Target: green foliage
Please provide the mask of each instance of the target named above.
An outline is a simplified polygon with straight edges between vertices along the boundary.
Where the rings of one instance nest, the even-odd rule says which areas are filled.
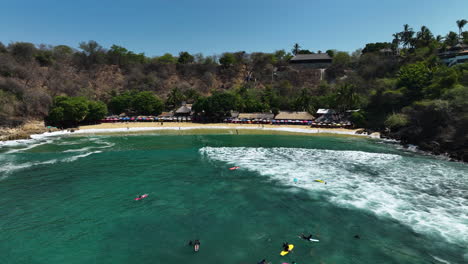
[[[410,64],[403,66],[398,73],[398,87],[404,87],[408,89],[408,95],[410,99],[416,99],[421,98],[422,93],[422,89],[430,84],[432,77],[432,72],[430,68],[423,62],[417,62],[419,63]]]
[[[127,92],[120,95],[112,97],[108,105],[110,112],[114,114],[119,114],[127,112],[131,110],[133,98],[131,92]]]
[[[113,45],[109,51],[107,53],[107,59],[110,64],[113,64],[121,66],[126,66],[134,64],[141,64],[145,62],[146,58],[143,53],[137,54],[134,53],[121,46]]]
[[[443,66],[435,68],[431,82],[431,84],[423,88],[424,97],[432,99],[440,98],[442,94],[448,90],[453,88],[457,84],[458,80],[458,73],[454,68],[450,68]]]
[[[75,126],[84,121],[88,122],[92,122],[97,121],[103,118],[107,113],[107,108],[105,104],[101,102],[90,101],[83,97],[76,97],[58,96],[54,98],[53,104],[46,119],[48,123],[62,127],[66,127]]]
[[[134,111],[138,114],[143,115],[158,115],[162,112],[163,108],[163,102],[156,96],[151,92],[147,91],[145,92],[140,92],[136,94],[133,95],[132,102],[132,107]]]
[[[165,53],[164,55],[156,58],[156,62],[163,64],[175,64],[177,61],[177,59],[169,53]]]
[[[238,105],[239,105],[237,96],[231,93],[223,92],[215,92],[212,96],[200,98],[193,106],[193,110],[197,113],[201,114],[208,119],[213,121],[217,121],[221,120],[229,115],[231,110],[238,110]]]
[[[108,111],[106,104],[100,101],[89,101],[88,106],[88,115],[86,116],[85,121],[87,121],[91,122],[103,119],[106,115],[107,115]]]
[[[301,48],[301,46],[297,43],[296,42],[293,46],[292,51],[291,49],[292,53],[292,54],[296,55],[300,53],[299,52]]]
[[[299,54],[315,54],[309,50],[305,49],[304,50],[300,50],[296,53]]]
[[[335,108],[336,108],[341,111],[342,111],[359,108],[361,102],[361,98],[357,91],[357,87],[353,84],[343,83],[337,87],[337,91],[334,95],[335,99],[335,104],[334,102]]]
[[[358,112],[353,112],[350,117],[350,120],[356,128],[357,127],[362,128],[367,126],[367,120],[366,115],[364,112],[360,111]]]
[[[386,42],[379,42],[375,43],[368,43],[362,51],[363,54],[367,53],[378,52],[383,49],[388,49],[393,48],[393,47],[392,43]]]
[[[180,106],[182,102],[186,100],[185,96],[184,95],[180,90],[179,88],[175,87],[170,92],[166,100],[166,108],[170,110],[175,109],[175,108]]]
[[[180,52],[179,54],[178,63],[182,64],[186,64],[193,63],[194,61],[194,56],[187,52]]]
[[[458,41],[458,34],[452,31],[448,33],[445,38],[444,44],[451,47],[457,45]]]
[[[10,44],[8,48],[13,56],[16,58],[18,62],[23,63],[29,62],[33,59],[36,52],[37,51],[34,45],[35,44],[24,42],[17,42]]]
[[[351,59],[348,53],[346,52],[336,52],[333,58],[333,64],[346,66],[350,63]]]
[[[219,60],[219,61],[222,66],[227,68],[228,67],[232,65],[236,62],[235,57],[232,53],[224,53],[220,59]]]
[[[404,127],[405,126],[409,123],[408,117],[404,114],[390,114],[385,121],[385,126],[391,129]]]
[[[51,51],[47,50],[41,50],[36,53],[35,58],[40,65],[43,66],[50,66],[52,65],[54,61],[53,58],[53,54]]]
[[[335,54],[335,51],[333,50],[327,50],[326,52],[329,56],[333,58]]]

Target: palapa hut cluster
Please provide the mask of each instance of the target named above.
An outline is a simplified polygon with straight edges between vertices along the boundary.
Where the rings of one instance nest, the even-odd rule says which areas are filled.
[[[123,122],[191,122],[193,114],[192,109],[192,104],[183,103],[179,108],[174,111],[164,112],[157,116],[128,116],[127,114],[123,113],[117,116],[109,116],[100,121],[104,123]]]
[[[307,112],[281,111],[275,115],[271,112],[263,113],[245,113],[231,112],[231,117],[223,120],[227,123],[246,124],[262,124],[285,125],[306,125],[314,127],[326,127],[330,128],[337,127],[347,128],[353,126],[349,119],[350,114],[354,111],[360,111],[358,110],[350,110],[343,114],[340,114],[331,109],[319,109],[316,113],[316,117]]]
[[[230,116],[222,120],[226,123],[243,124],[261,124],[284,125],[305,125],[313,127],[342,128],[347,128],[352,127],[352,123],[348,120],[352,112],[359,111],[360,110],[349,110],[344,113],[339,113],[332,109],[318,109],[314,116],[308,112],[284,111],[279,111],[276,115],[272,112],[256,113],[242,113],[231,111]],[[128,116],[124,113],[118,116],[110,116],[100,121],[105,123],[114,122],[191,122],[195,120],[191,104],[182,103],[181,106],[173,111],[164,112],[157,116],[138,116],[132,117]]]

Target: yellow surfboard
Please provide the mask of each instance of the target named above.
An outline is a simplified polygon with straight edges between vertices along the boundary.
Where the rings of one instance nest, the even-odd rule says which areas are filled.
[[[294,245],[290,244],[288,246],[289,251],[281,251],[280,254],[281,256],[285,256],[286,255],[291,251],[292,251],[292,250],[294,247]]]
[[[315,180],[316,182],[325,183],[325,181],[321,180]]]

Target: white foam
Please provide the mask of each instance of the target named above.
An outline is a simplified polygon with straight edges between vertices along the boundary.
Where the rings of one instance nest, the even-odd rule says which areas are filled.
[[[226,162],[231,166],[236,166],[256,172],[289,186],[298,186],[313,191],[322,193],[331,202],[339,206],[358,208],[371,211],[381,217],[393,218],[410,227],[417,232],[445,238],[449,242],[464,245],[468,244],[468,200],[466,196],[468,189],[467,167],[457,168],[447,166],[436,160],[419,160],[392,154],[361,152],[363,151],[345,151],[285,148],[219,148],[205,147],[199,151],[211,160]],[[315,178],[326,181],[327,185],[314,182]],[[297,178],[300,184],[294,184],[293,178]]]
[[[34,166],[52,164],[56,163],[59,160],[55,159],[39,162],[37,162],[15,163],[12,161],[7,162],[0,167],[0,173],[4,173],[3,177],[1,178],[6,178],[6,176],[17,170],[29,168]]]
[[[94,151],[90,152],[74,156],[63,159],[62,161],[67,162],[73,162],[81,158],[86,157],[93,154],[101,153],[103,151]]]

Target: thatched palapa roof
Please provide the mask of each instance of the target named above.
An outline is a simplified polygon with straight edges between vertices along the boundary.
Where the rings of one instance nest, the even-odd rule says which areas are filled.
[[[274,114],[272,113],[239,113],[238,118],[239,119],[250,119],[248,120],[259,119],[261,120],[266,119],[272,119],[274,118]]]
[[[315,119],[310,113],[306,112],[295,112],[285,111],[281,111],[276,115],[275,119],[278,120],[313,120]]]

